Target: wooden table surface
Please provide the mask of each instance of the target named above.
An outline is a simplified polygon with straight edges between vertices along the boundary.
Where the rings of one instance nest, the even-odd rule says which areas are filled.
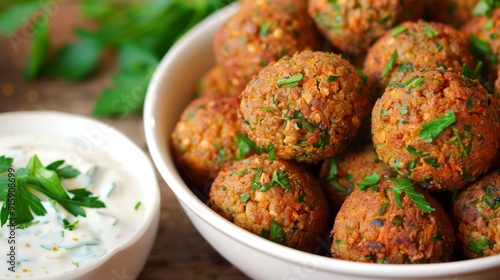
[[[34,81],[23,80],[22,74],[29,48],[29,44],[21,44],[17,48],[12,45],[8,38],[0,37],[0,113],[4,112],[26,110],[54,110],[90,116],[95,101],[103,88],[111,83],[111,76],[116,68],[116,61],[113,54],[103,58],[98,72],[90,78],[80,82],[68,82],[53,78],[41,78]],[[161,203],[160,224],[156,240],[150,256],[139,279],[249,279],[214,250],[196,230],[182,210],[173,193],[157,173],[159,185],[161,192]],[[79,17],[78,7],[70,4],[63,4],[50,21],[51,45],[58,46],[73,39],[72,31],[75,25],[87,24]],[[143,130],[142,116],[137,114],[123,118],[104,120],[124,133],[147,153],[147,147]]]

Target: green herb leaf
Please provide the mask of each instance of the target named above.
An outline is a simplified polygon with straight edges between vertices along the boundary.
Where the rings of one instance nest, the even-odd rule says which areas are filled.
[[[240,197],[241,201],[244,203],[245,203],[250,199],[251,195],[248,193],[243,193],[245,194],[241,194]]]
[[[336,81],[340,76],[339,74],[333,74],[329,76],[328,75],[327,81],[331,83],[332,82]]]
[[[141,205],[141,201],[139,201],[135,204],[134,209],[134,210],[138,210],[139,209]]]
[[[77,33],[78,37],[77,41],[60,49],[59,53],[57,56],[56,60],[49,64],[46,69],[47,73],[49,74],[58,76],[68,80],[79,80],[86,77],[93,72],[101,55],[103,47],[98,39],[88,33],[78,29]]]
[[[41,6],[38,2],[28,2],[26,3],[17,3],[2,10],[0,14],[0,34],[5,35],[9,35],[19,29],[23,24],[27,23],[31,23],[30,20],[31,15]]]
[[[11,168],[13,160],[12,158],[8,158],[4,156],[0,156],[0,173],[2,173],[7,172],[9,168]]]
[[[49,199],[58,203],[70,213],[75,216],[85,216],[85,211],[80,207],[87,207],[98,208],[105,207],[104,203],[92,195],[92,193],[85,189],[76,189],[67,191],[73,195],[72,199],[59,181],[61,178],[56,171],[48,169],[44,166],[35,154],[29,161],[26,168],[19,168],[15,173],[16,181],[15,192],[16,190],[15,213],[16,224],[22,224],[31,222],[34,218],[33,215],[42,216],[48,213],[41,203],[41,199],[29,191],[29,187],[48,197]],[[0,226],[4,225],[11,213],[5,211],[6,203],[2,207],[0,215]],[[72,168],[61,168],[63,176],[72,177],[77,171]],[[59,168],[65,161],[57,161],[49,165],[50,168]]]
[[[425,157],[429,155],[429,153],[426,153],[418,151],[417,149],[411,146],[407,146],[406,149],[408,152],[409,153],[414,156],[419,157]]]
[[[479,255],[483,256],[484,254],[484,250],[489,249],[492,247],[493,243],[484,236],[480,236],[482,237],[480,239],[476,239],[472,237],[470,237],[470,242],[468,246],[469,249],[473,252]]]
[[[274,220],[272,220],[270,226],[270,240],[272,241],[280,244],[285,241],[285,234],[281,226]]]
[[[428,25],[426,24],[423,25],[423,30],[425,38],[430,39],[440,34],[439,33],[439,32],[434,29]]]
[[[69,222],[65,219],[62,220],[63,224],[65,230],[66,229],[70,231],[73,231],[75,227],[79,222],[79,220],[74,221],[76,222],[71,223]]]
[[[253,169],[255,172],[255,174],[253,178],[251,183],[252,189],[252,191],[254,191],[260,188],[263,185],[260,182],[260,177],[263,171],[262,168],[253,168]]]
[[[474,54],[475,54],[479,56],[483,55],[487,55],[492,54],[492,51],[488,43],[484,41],[479,38],[474,34],[470,34],[471,42],[470,48]]]
[[[357,185],[361,191],[363,191],[369,186],[374,186],[378,183],[380,179],[380,175],[376,172],[373,172],[373,174],[364,177],[362,182],[358,183]]]
[[[385,66],[385,67],[382,73],[381,74],[381,78],[385,78],[388,74],[393,68],[398,56],[397,50],[394,50],[394,51],[391,57]]]
[[[266,145],[263,150],[267,153],[270,160],[274,160],[276,159],[276,155],[274,145],[270,144],[271,145]]]
[[[24,76],[28,79],[32,79],[36,78],[39,74],[46,59],[48,53],[49,47],[49,33],[48,26],[47,22],[40,21],[35,23],[33,27],[32,40],[31,38],[32,47],[31,52],[28,56],[24,73]]]
[[[277,172],[276,169],[273,173],[272,177],[272,181],[278,184],[282,187],[287,190],[290,190],[291,188],[288,178],[288,174],[284,171]]]
[[[32,221],[20,224],[17,227],[17,229],[25,229],[36,225],[39,224],[40,221],[38,220],[34,221]]]
[[[285,88],[297,86],[299,82],[303,79],[304,75],[302,73],[298,73],[298,74],[289,77],[285,77],[278,80],[277,83],[278,88]]]
[[[392,178],[393,182],[395,182],[395,186],[391,190],[394,196],[397,205],[402,208],[401,198],[401,194],[404,192],[416,205],[420,209],[425,213],[430,213],[434,210],[426,200],[423,194],[416,192],[414,187],[412,183],[408,177],[404,176],[399,180]]]
[[[454,111],[449,111],[444,115],[438,118],[423,125],[421,130],[418,136],[425,142],[431,142],[445,129],[456,122]]]
[[[269,29],[272,24],[272,22],[262,22],[260,26],[259,37],[263,37],[267,36],[267,35],[269,31]]]
[[[400,34],[408,30],[407,29],[407,28],[402,26],[398,26],[400,27],[397,27],[393,29],[392,29],[391,34],[394,38],[395,37]]]
[[[338,167],[337,162],[335,157],[333,157],[329,159],[330,166],[326,179],[328,183],[339,191],[347,193],[348,189],[340,184],[337,177],[338,175]]]

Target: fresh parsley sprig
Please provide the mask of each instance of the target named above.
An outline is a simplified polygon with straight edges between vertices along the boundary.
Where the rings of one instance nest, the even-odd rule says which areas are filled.
[[[429,213],[435,210],[435,209],[431,207],[429,203],[425,198],[423,194],[416,192],[413,184],[409,178],[404,176],[399,179],[394,178],[390,179],[396,184],[391,190],[394,196],[396,203],[398,207],[402,208],[401,195],[404,192],[416,205],[420,209],[425,213]]]
[[[11,217],[17,226],[27,223],[31,223],[34,219],[33,215],[42,216],[47,213],[38,195],[42,194],[61,206],[74,216],[87,216],[83,207],[94,208],[104,208],[105,204],[101,201],[89,191],[83,188],[78,189],[66,190],[61,183],[61,179],[68,179],[73,178],[79,175],[79,171],[70,166],[66,166],[62,167],[65,161],[57,161],[45,167],[36,154],[28,162],[26,167],[17,169],[15,173],[14,206],[15,212],[10,211],[7,196],[7,184],[0,184],[0,201],[4,201],[0,213],[0,227],[4,225]],[[11,168],[13,160],[4,156],[0,157],[0,174],[0,182],[4,182],[5,177],[9,176],[5,172],[5,167]]]
[[[455,114],[454,111],[448,111],[445,115],[441,116],[436,119],[422,125],[421,130],[418,135],[420,139],[421,139],[425,142],[430,143],[445,129],[456,122]]]

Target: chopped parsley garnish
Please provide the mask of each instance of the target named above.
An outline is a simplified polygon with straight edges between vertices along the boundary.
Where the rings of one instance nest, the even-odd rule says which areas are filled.
[[[440,34],[439,33],[439,32],[434,29],[433,28],[426,24],[425,25],[424,23],[423,28],[424,35],[426,39],[430,39]]]
[[[247,134],[243,135],[239,133],[236,133],[236,140],[235,144],[237,148],[236,155],[235,159],[238,160],[244,158],[248,153],[252,151],[255,152],[260,155],[264,153],[264,152],[268,154],[269,159],[273,160],[277,158],[276,157],[274,145],[266,145],[263,149],[257,146],[255,142],[254,142],[250,139],[249,138]]]
[[[377,172],[373,172],[373,174],[364,177],[362,182],[358,183],[357,185],[361,191],[365,191],[365,189],[369,186],[373,187],[372,188],[372,190],[376,190],[376,185],[379,181],[380,180],[380,176]]]
[[[479,0],[476,5],[472,11],[473,16],[481,16],[485,15],[489,17],[491,17],[494,9],[498,7],[500,7],[500,1],[496,0]]]
[[[289,77],[285,77],[278,80],[277,83],[278,88],[285,88],[297,86],[299,82],[303,79],[304,75],[302,73],[298,73],[298,74]]]
[[[85,216],[85,210],[81,207],[96,208],[102,208],[106,205],[96,197],[89,191],[83,188],[79,189],[65,190],[60,180],[74,176],[78,173],[72,168],[59,168],[63,163],[59,161],[48,166],[61,172],[58,172],[45,168],[36,154],[30,159],[25,168],[20,168],[15,171],[15,190],[16,194],[15,209],[15,213],[11,213],[8,209],[8,203],[4,203],[0,211],[0,226],[2,226],[8,221],[9,217],[16,219],[16,225],[32,222],[34,218],[33,214],[40,216],[46,215],[47,211],[42,204],[38,195],[43,194],[49,199],[60,205],[74,216]],[[1,156],[0,161],[0,169],[3,170],[8,163],[12,164],[12,159],[7,159]],[[5,201],[5,196],[0,193],[0,199]],[[36,195],[31,190],[37,190]],[[4,174],[0,174],[0,176],[7,176]],[[11,214],[15,214],[14,218]]]
[[[289,190],[291,189],[290,184],[288,180],[288,176],[286,172],[284,171],[277,172],[276,169],[273,173],[272,177],[272,181],[275,183],[276,183],[285,189]]]
[[[272,175],[272,180],[271,182],[267,184],[263,184],[260,182],[260,178],[263,172],[262,168],[254,168],[252,169],[256,172],[253,178],[251,183],[252,189],[252,191],[256,191],[258,189],[259,191],[264,192],[274,187],[279,186],[280,186],[287,190],[290,190],[291,188],[289,181],[288,175],[285,170],[276,171],[275,169]]]
[[[336,81],[340,76],[339,74],[331,74],[333,75],[329,75],[327,79],[327,81],[331,83],[332,82]]]
[[[69,222],[65,219],[62,220],[64,226],[64,230],[65,229],[72,231],[79,222],[79,220],[74,221],[76,222],[71,223]]]
[[[269,145],[264,146],[264,151],[267,153],[270,160],[274,160],[276,159],[276,155],[274,145],[271,144]]]
[[[262,22],[260,26],[259,37],[264,37],[268,34],[270,26],[272,25],[272,22]]]
[[[407,146],[406,149],[408,152],[409,153],[414,156],[419,157],[425,157],[429,155],[429,153],[425,153],[417,150],[417,149],[411,146]]]
[[[454,111],[449,111],[444,115],[438,118],[423,125],[421,130],[418,135],[423,141],[428,143],[433,141],[444,129],[456,122]]]
[[[418,76],[414,76],[410,78],[403,82],[396,82],[394,85],[395,88],[404,88],[408,86],[410,86],[413,88],[415,88],[421,85],[422,85],[425,80],[425,77]]]
[[[494,192],[498,191],[498,188],[495,186],[490,184],[482,188],[485,194],[481,197],[480,201],[484,203],[490,207],[491,209],[496,210],[500,205],[500,195],[498,196],[493,196]]]
[[[388,74],[393,68],[398,56],[397,50],[394,50],[394,51],[391,57],[385,66],[382,73],[381,74],[381,78],[385,78]]]
[[[493,52],[489,44],[485,41],[479,38],[475,35],[474,34],[470,34],[471,42],[469,46],[469,47],[473,53],[477,56],[485,56],[495,65],[498,61],[497,55]]]
[[[243,193],[245,194],[241,194],[240,197],[241,201],[244,203],[245,203],[250,199],[251,195],[248,193]]]
[[[454,134],[457,139],[458,144],[461,149],[463,153],[463,156],[468,156],[470,151],[464,144],[460,135],[457,129],[453,128],[453,132]]]
[[[338,167],[337,162],[335,157],[333,157],[328,160],[330,164],[330,167],[328,171],[328,174],[326,179],[329,184],[338,190],[347,193],[348,189],[340,184],[337,177],[338,175]]]
[[[393,29],[392,29],[391,34],[394,38],[395,37],[400,34],[406,31],[407,29],[406,27],[400,26],[398,27],[397,27]]]
[[[468,249],[477,254],[482,256],[484,254],[484,250],[489,249],[492,247],[493,243],[485,237],[483,236],[482,235],[480,239],[476,239],[472,237],[470,237],[470,242],[468,246]]]
[[[412,183],[408,177],[404,176],[399,180],[394,178],[390,179],[396,184],[391,190],[394,196],[397,205],[402,208],[401,198],[401,194],[404,192],[416,205],[420,209],[425,213],[429,213],[435,210],[431,207],[429,203],[425,198],[423,194],[416,192],[414,187]]]
[[[141,201],[139,201],[135,204],[134,209],[134,210],[138,210],[139,209],[141,205]]]
[[[294,119],[298,121],[298,128],[304,128],[309,132],[314,132],[314,131],[316,128],[316,126],[304,118],[301,112],[296,110],[295,112],[294,110],[293,116],[288,116],[288,118],[293,120]]]
[[[270,237],[269,237],[271,241],[275,242],[280,244],[285,241],[285,235],[284,231],[280,225],[274,220],[272,220],[270,226],[270,234],[269,232]]]
[[[436,157],[429,156],[429,157],[424,158],[424,162],[428,164],[430,166],[436,168],[438,168],[442,166],[442,163],[441,165]]]
[[[385,211],[387,207],[389,204],[389,203],[387,200],[381,207],[378,213],[378,215],[382,215]]]

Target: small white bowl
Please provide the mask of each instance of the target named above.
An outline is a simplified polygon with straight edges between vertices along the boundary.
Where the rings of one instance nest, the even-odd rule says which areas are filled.
[[[250,277],[257,279],[312,279],[316,280],[325,279],[473,279],[499,279],[500,271],[500,256],[487,257],[478,259],[436,264],[408,265],[373,264],[345,261],[298,251],[272,242],[239,228],[214,212],[198,199],[183,181],[175,167],[173,156],[169,148],[170,135],[184,108],[192,98],[195,83],[214,63],[212,48],[212,39],[219,25],[229,18],[239,8],[238,4],[233,4],[206,19],[191,30],[173,46],[160,63],[154,74],[148,89],[144,110],[145,133],[148,146],[154,162],[160,173],[177,198],[186,213],[199,232],[220,254]]]
[[[37,276],[36,279],[127,279],[138,277],[148,258],[154,242],[159,224],[160,202],[160,194],[153,164],[142,150],[123,134],[105,123],[86,117],[67,113],[44,111],[33,111],[31,112],[12,112],[0,114],[0,136],[4,149],[8,145],[26,147],[30,145],[61,149],[67,155],[65,159],[73,162],[74,167],[78,169],[78,158],[92,157],[100,153],[120,164],[120,168],[128,173],[139,184],[126,187],[139,188],[138,192],[141,196],[141,203],[140,207],[144,207],[142,221],[136,226],[137,230],[127,239],[111,251],[84,266],[60,274],[50,275],[46,277]],[[8,271],[2,269],[0,277]],[[26,135],[33,138],[26,140]],[[53,143],[49,139],[55,139]],[[40,158],[44,164],[48,164]],[[1,248],[6,248],[2,244]]]

